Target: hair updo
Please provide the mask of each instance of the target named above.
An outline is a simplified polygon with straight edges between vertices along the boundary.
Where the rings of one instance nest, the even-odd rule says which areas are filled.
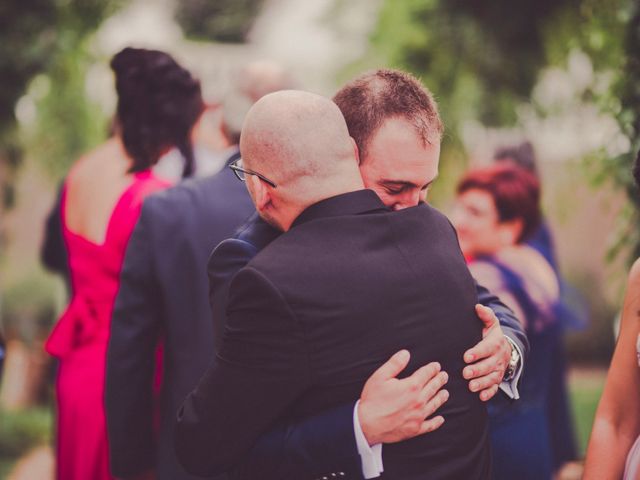
[[[152,167],[166,150],[174,147],[178,148],[185,160],[183,176],[192,175],[194,168],[193,147],[191,141],[191,130],[204,108],[199,81],[193,77],[189,71],[182,67],[168,54],[160,51],[126,47],[113,57],[110,64],[115,76],[118,99],[117,106],[117,123],[125,149],[133,161],[131,172],[141,171]]]

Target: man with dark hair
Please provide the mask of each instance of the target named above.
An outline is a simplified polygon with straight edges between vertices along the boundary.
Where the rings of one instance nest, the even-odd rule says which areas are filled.
[[[417,205],[424,200],[428,189],[437,174],[440,141],[443,129],[433,97],[414,77],[403,72],[388,70],[380,70],[360,76],[346,85],[333,98],[346,118],[350,134],[355,140],[359,153],[360,172],[366,187],[375,191],[387,207],[397,210]],[[379,476],[381,444],[402,440],[422,432],[402,430],[403,424],[394,418],[395,422],[370,421],[372,408],[381,408],[375,396],[363,394],[361,405],[348,404],[308,419],[284,425],[261,438],[236,472],[244,478],[253,478],[266,468],[272,468],[272,478],[303,478],[311,472],[320,473],[337,469],[347,472],[355,478]],[[472,391],[479,393],[482,400],[488,400],[496,393],[500,385],[508,396],[518,398],[516,387],[522,365],[520,360],[527,351],[528,345],[521,326],[511,311],[485,289],[478,286],[478,301],[495,312],[506,335],[489,309],[480,310],[481,319],[487,324],[483,341],[465,353],[464,359],[468,364],[463,373]],[[278,236],[279,232],[260,220],[253,220],[233,239],[227,240],[216,248],[209,262],[210,296],[218,339],[224,328],[228,286],[233,275]],[[282,445],[276,453],[273,444]]]
[[[347,123],[350,134],[358,146],[360,159],[364,159],[369,155],[368,147],[372,136],[389,118],[398,117],[405,119],[410,123],[424,144],[430,143],[430,139],[435,138],[440,139],[444,131],[444,127],[440,118],[437,105],[432,95],[416,78],[405,72],[395,70],[382,69],[359,76],[344,86],[335,94],[333,99],[340,109]]]

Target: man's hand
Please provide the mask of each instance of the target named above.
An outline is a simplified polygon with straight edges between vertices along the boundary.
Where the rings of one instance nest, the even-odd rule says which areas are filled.
[[[465,352],[464,357],[465,363],[470,364],[462,370],[464,378],[470,380],[469,389],[473,392],[480,392],[481,401],[487,401],[495,395],[505,373],[511,354],[511,345],[502,332],[498,319],[490,308],[477,304],[476,309],[477,314],[484,324],[483,333],[483,338],[477,345]]]
[[[370,376],[363,389],[358,408],[358,416],[362,430],[369,444],[374,445],[380,443],[394,443],[436,430],[445,422],[441,415],[428,419],[449,397],[448,390],[440,390],[448,380],[447,372],[441,372],[440,364],[433,362],[417,370],[409,377],[402,379],[395,378],[408,364],[411,354],[406,350],[400,350]]]

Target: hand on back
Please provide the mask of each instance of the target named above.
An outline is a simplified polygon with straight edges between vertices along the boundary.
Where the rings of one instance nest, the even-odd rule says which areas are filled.
[[[363,432],[370,445],[381,443],[394,443],[436,430],[444,423],[444,418],[440,416],[429,418],[445,403],[449,396],[448,390],[441,389],[448,380],[447,372],[441,372],[441,366],[435,361],[418,369],[409,377],[402,379],[395,378],[406,367],[410,358],[409,351],[401,350],[392,356],[389,360],[373,373],[366,383],[361,394],[358,415]]]

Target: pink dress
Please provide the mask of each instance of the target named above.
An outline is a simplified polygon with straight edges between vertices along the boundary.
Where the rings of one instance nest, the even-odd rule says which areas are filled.
[[[143,199],[148,195],[169,185],[159,180],[148,171],[135,174],[132,182],[123,192],[111,214],[103,243],[97,244],[69,230],[66,225],[66,187],[62,194],[61,211],[63,234],[67,248],[73,294],[70,302],[45,344],[46,351],[60,360],[56,386],[57,402],[57,478],[61,480],[105,480],[113,478],[110,474],[104,403],[106,355],[112,309],[119,284],[119,275],[128,241],[140,213]]]

